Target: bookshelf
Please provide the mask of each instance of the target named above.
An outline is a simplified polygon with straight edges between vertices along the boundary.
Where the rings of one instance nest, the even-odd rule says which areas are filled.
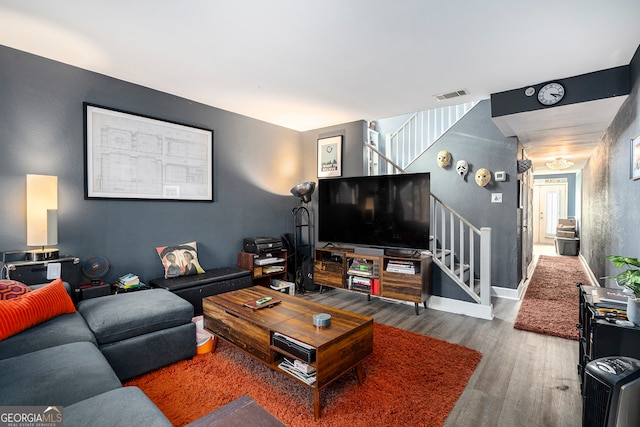
[[[415,303],[416,314],[419,314],[419,304],[423,304],[425,308],[427,299],[430,293],[431,271],[431,255],[410,256],[374,255],[357,254],[350,249],[337,247],[315,248],[314,269],[314,282],[322,287],[338,288],[366,294],[368,297],[375,296]]]
[[[254,285],[270,286],[273,279],[286,280],[287,272],[287,250],[283,250],[274,253],[269,257],[260,257],[257,253],[239,252],[237,256],[237,266],[242,269],[250,270]]]

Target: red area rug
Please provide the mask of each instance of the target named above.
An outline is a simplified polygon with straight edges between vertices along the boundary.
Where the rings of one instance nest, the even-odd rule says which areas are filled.
[[[579,301],[579,290],[576,286],[577,281],[590,285],[589,278],[579,258],[570,256],[540,256],[531,278],[524,298],[518,313],[514,327],[523,330],[575,340],[578,340],[578,331],[575,326],[578,321]]]
[[[125,384],[139,386],[170,420],[175,426],[182,426],[243,395],[247,394],[287,426],[380,426],[403,425],[441,426],[465,387],[481,358],[481,353],[465,347],[392,327],[375,323],[374,328],[374,353],[364,362],[365,378],[363,385],[359,385],[355,373],[349,373],[321,391],[322,412],[320,421],[314,421],[312,391],[280,373],[271,370],[225,342],[220,341],[215,352],[194,357],[142,376]]]

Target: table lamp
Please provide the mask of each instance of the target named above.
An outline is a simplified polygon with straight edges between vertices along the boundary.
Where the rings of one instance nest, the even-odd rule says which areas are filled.
[[[40,261],[59,258],[59,252],[57,248],[46,247],[58,244],[57,219],[58,196],[57,176],[40,175],[26,174],[26,201],[27,223],[27,246],[37,246],[40,248],[27,251],[27,261]]]

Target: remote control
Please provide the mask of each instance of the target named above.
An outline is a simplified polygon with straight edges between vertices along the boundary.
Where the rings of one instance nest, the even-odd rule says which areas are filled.
[[[265,298],[258,299],[256,302],[257,305],[261,305],[268,302],[272,300],[272,298],[270,297],[263,297]]]

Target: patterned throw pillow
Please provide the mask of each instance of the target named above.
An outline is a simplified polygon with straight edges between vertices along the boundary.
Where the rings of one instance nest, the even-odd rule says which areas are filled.
[[[31,290],[28,286],[20,282],[13,280],[0,280],[0,300],[9,300],[25,294]]]
[[[164,267],[165,272],[164,277],[169,278],[204,273],[204,269],[200,266],[197,255],[197,246],[196,241],[174,246],[167,246],[157,247],[156,250]]]

